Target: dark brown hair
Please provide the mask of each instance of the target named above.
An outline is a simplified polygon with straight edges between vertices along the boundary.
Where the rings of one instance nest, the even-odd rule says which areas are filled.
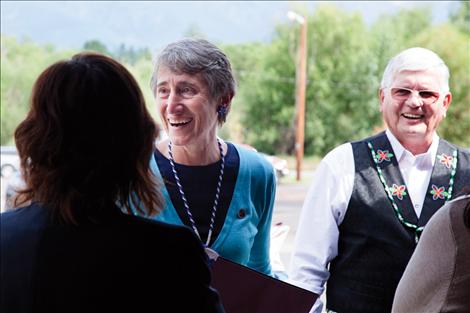
[[[20,191],[15,204],[20,205],[31,201],[41,203],[64,221],[76,224],[82,219],[91,219],[100,216],[108,210],[116,208],[115,203],[131,214],[132,204],[141,214],[148,215],[158,213],[163,202],[159,187],[149,168],[155,138],[158,134],[158,129],[146,108],[144,99],[141,91],[132,75],[118,62],[104,55],[93,53],[80,53],[67,60],[57,62],[47,68],[38,78],[33,87],[28,115],[15,130],[15,139],[21,162],[26,187]]]

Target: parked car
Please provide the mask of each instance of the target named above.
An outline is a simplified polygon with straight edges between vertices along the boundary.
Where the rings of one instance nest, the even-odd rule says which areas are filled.
[[[4,194],[2,200],[3,201],[4,201],[2,205],[3,210],[1,211],[8,211],[13,209],[14,207],[14,199],[17,194],[17,190],[20,189],[24,188],[25,184],[20,171],[15,171],[9,178],[5,179],[4,180],[5,187]]]
[[[272,155],[268,155],[264,153],[258,152],[262,155],[271,163],[276,172],[276,175],[278,179],[279,179],[287,175],[288,175],[289,171],[288,167],[287,162],[286,160]]]
[[[0,158],[1,162],[1,175],[3,178],[7,178],[11,176],[16,172],[19,171],[20,166],[20,162],[16,147],[12,146],[1,146],[1,154]]]
[[[20,172],[20,160],[15,146],[1,146],[1,153],[0,157],[1,163],[1,179],[2,183],[1,194],[1,203],[0,207],[2,212],[12,209],[13,205],[12,201],[18,187],[22,186],[23,182]]]

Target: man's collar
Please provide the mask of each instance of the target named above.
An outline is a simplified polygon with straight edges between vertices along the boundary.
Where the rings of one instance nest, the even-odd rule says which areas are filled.
[[[387,128],[385,132],[388,139],[396,156],[397,160],[401,160],[402,157],[406,150],[408,155],[412,155],[412,153],[404,148],[402,145],[389,129]],[[421,157],[428,159],[429,164],[434,165],[434,161],[436,157],[439,141],[439,136],[434,131],[433,140],[427,152],[415,156],[416,158]]]

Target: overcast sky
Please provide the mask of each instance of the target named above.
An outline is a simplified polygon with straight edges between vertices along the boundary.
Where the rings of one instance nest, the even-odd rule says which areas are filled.
[[[1,1],[1,33],[19,38],[28,37],[39,43],[51,43],[61,48],[80,48],[86,40],[98,39],[112,49],[123,43],[129,46],[158,49],[169,43],[182,37],[190,28],[194,26],[210,40],[219,43],[236,43],[258,41],[270,41],[276,23],[287,22],[286,12],[299,3],[283,1],[129,1]],[[455,3],[448,1],[329,1],[346,10],[360,12],[367,24],[373,23],[381,14],[397,12],[401,8],[429,6],[433,9],[433,23],[440,23],[446,20],[450,9]],[[321,2],[302,2],[312,13]]]

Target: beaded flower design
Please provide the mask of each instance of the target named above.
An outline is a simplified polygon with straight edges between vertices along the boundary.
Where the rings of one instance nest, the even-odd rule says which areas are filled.
[[[454,160],[453,156],[445,155],[447,154],[442,153],[442,154],[437,156],[437,157],[439,160],[440,164],[441,164],[445,165],[449,170],[453,164],[453,160]]]
[[[442,199],[444,199],[448,197],[449,195],[444,186],[438,187],[436,185],[432,184],[432,189],[430,192],[433,196],[433,200]]]
[[[407,195],[406,191],[406,187],[405,185],[401,185],[399,186],[395,184],[393,184],[391,188],[390,186],[390,191],[391,191],[393,196],[396,196],[399,200],[403,200],[403,196]]]
[[[382,150],[378,149],[377,152],[377,161],[378,163],[382,163],[384,161],[390,161],[391,159],[394,155],[387,150]]]

